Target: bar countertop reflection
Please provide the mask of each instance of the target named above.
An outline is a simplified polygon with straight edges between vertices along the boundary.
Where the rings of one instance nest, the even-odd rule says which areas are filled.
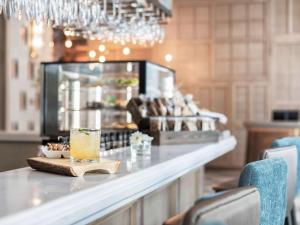
[[[112,151],[107,151],[104,158],[121,160],[121,167],[119,173],[113,175],[97,174],[89,174],[82,177],[69,177],[35,171],[28,167],[0,173],[0,224],[71,224],[75,223],[84,224],[91,222],[106,215],[123,206],[173,181],[183,175],[221,156],[234,149],[236,145],[236,140],[233,136],[224,137],[218,143],[208,144],[203,144],[181,145],[152,147],[152,156],[132,158],[130,154],[130,148],[125,148]]]

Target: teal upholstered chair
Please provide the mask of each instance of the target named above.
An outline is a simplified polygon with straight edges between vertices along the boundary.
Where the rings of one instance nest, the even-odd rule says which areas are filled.
[[[253,186],[257,188],[260,194],[260,199],[261,203],[260,207],[261,211],[260,221],[260,225],[283,225],[285,220],[285,213],[287,201],[286,198],[287,176],[287,164],[285,160],[281,158],[275,158],[271,159],[267,159],[249,163],[244,168],[240,176],[239,183],[239,187],[248,186]]]
[[[296,190],[297,172],[297,168],[298,156],[296,146],[285,146],[287,147],[282,147],[267,149],[262,156],[263,159],[272,158],[284,158],[286,161],[288,166],[287,185],[287,201],[286,214],[285,225],[297,225],[294,208],[294,203]]]
[[[296,194],[299,194],[300,192],[300,138],[298,137],[286,137],[284,138],[278,139],[274,141],[273,142],[271,147],[281,147],[292,146],[292,145],[296,146],[298,154],[297,174],[296,190]]]
[[[299,195],[300,193],[300,138],[298,137],[286,137],[275,140],[272,144],[271,147],[276,148],[278,147],[295,146],[297,150],[297,170],[296,187],[295,196]],[[295,206],[294,206],[291,211],[291,212],[288,224],[292,224],[296,225],[297,223],[296,215],[295,210]]]

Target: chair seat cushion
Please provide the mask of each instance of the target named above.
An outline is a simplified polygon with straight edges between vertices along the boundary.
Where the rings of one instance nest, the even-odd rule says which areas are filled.
[[[186,213],[183,223],[183,225],[195,225],[202,224],[214,221],[219,221],[225,224],[236,225],[259,225],[260,215],[260,199],[259,194],[256,188],[250,187],[246,187],[242,188],[239,188],[224,192],[225,193],[217,193],[215,196],[211,195],[205,199],[205,197],[198,200],[194,206]]]

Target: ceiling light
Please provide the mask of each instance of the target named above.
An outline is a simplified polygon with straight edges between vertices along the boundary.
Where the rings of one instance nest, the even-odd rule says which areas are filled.
[[[165,56],[165,60],[166,62],[170,62],[174,59],[173,58],[172,54],[166,54]]]
[[[125,48],[124,47],[122,51],[124,55],[129,55],[130,53],[130,48],[126,47]]]
[[[133,64],[130,62],[128,62],[127,65],[127,72],[132,72],[133,70]]]
[[[105,56],[100,56],[99,58],[99,62],[102,63],[104,63],[106,60]]]
[[[41,24],[36,25],[38,24],[34,24],[33,27],[33,32],[36,34],[42,34],[43,32],[43,25]]]
[[[52,41],[50,41],[48,45],[51,49],[52,48],[54,47],[54,42]]]
[[[100,44],[98,49],[100,52],[104,52],[106,49],[105,45],[101,44],[101,46]]]
[[[35,36],[32,40],[32,46],[35,48],[41,48],[43,45],[43,41],[41,37],[39,36]]]
[[[68,39],[68,40],[65,41],[65,47],[67,48],[71,48],[73,45],[72,41]]]
[[[95,58],[96,56],[96,51],[92,50],[88,52],[90,53],[88,54],[90,58]]]

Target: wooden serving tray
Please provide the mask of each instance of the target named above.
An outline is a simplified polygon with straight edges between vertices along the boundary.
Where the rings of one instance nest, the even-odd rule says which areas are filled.
[[[100,162],[93,163],[85,162],[81,162],[73,163],[68,159],[52,159],[44,157],[34,157],[36,158],[31,158],[27,159],[28,164],[34,169],[41,171],[60,174],[70,176],[79,177],[77,176],[82,176],[87,172],[95,171],[103,173],[107,173],[112,174],[117,172],[120,165],[120,161],[113,161],[105,159],[101,159]]]

